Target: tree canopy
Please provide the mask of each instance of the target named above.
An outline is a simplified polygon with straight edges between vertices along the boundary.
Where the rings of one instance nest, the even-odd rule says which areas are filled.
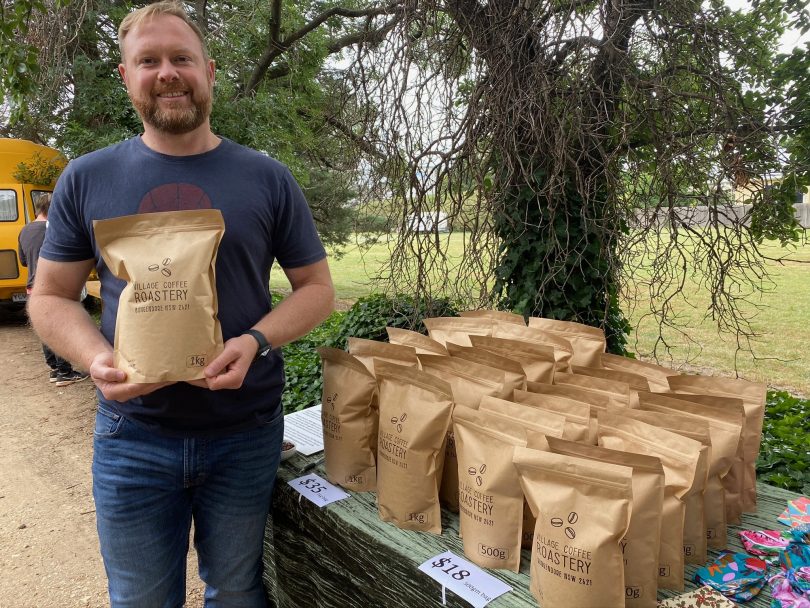
[[[428,296],[451,295],[471,305],[495,305],[525,313],[581,321],[607,328],[613,348],[621,350],[629,306],[646,306],[662,328],[673,327],[672,298],[681,296],[686,277],[694,277],[712,293],[707,313],[744,343],[751,334],[742,304],[763,287],[762,238],[790,242],[800,237],[790,204],[808,184],[808,48],[780,56],[777,41],[786,27],[809,29],[808,9],[799,0],[754,0],[743,10],[733,10],[721,0],[388,0],[300,0],[288,2],[196,0],[186,4],[201,25],[218,66],[214,119],[215,131],[269,153],[289,164],[306,189],[328,241],[342,243],[349,230],[349,200],[399,234],[383,279],[388,289]],[[136,133],[140,127],[117,76],[116,23],[138,2],[105,0],[3,0],[1,90],[9,120],[2,133],[57,143],[71,156]],[[460,263],[449,256],[439,232],[417,230],[413,217],[442,211],[464,236],[465,254]],[[750,185],[751,210],[742,217],[731,208],[730,187]],[[707,207],[708,225],[697,226],[685,220],[684,208]]]

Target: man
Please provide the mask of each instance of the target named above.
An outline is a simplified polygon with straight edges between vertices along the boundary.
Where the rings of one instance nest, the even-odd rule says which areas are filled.
[[[51,197],[51,193],[42,193],[34,199],[35,219],[23,227],[18,237],[18,252],[21,264],[29,269],[26,289],[29,296],[32,292],[40,250],[44,240]],[[55,354],[46,344],[42,342],[42,348],[46,362],[50,369],[49,376],[49,382],[54,383],[58,387],[63,387],[87,379],[88,374],[74,370],[70,362]]]
[[[335,296],[325,255],[303,195],[287,169],[278,162],[213,134],[209,120],[215,63],[208,58],[201,33],[179,4],[161,2],[134,11],[119,25],[120,73],[143,124],[143,135],[71,161],[58,182],[30,309],[33,324],[44,340],[64,356],[87,366],[100,394],[94,437],[93,473],[97,523],[112,606],[180,606],[184,602],[185,562],[192,519],[207,606],[265,606],[260,576],[263,531],[280,454],[284,422],[279,401],[283,383],[282,359],[275,348],[308,332],[331,312]],[[91,221],[129,214],[206,207],[219,208],[225,220],[225,233],[218,252],[216,274],[220,318],[225,350],[205,368],[205,381],[155,385],[131,383],[113,364],[112,346],[118,298],[123,286],[100,261]],[[100,333],[76,300],[85,276],[98,263],[104,307]],[[268,285],[270,266],[277,259],[292,284],[292,293],[272,311]]]

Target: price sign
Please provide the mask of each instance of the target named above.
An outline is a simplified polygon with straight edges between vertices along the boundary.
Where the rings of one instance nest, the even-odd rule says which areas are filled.
[[[349,494],[331,484],[316,474],[310,474],[294,479],[288,482],[289,485],[303,496],[317,505],[322,507],[336,501],[348,498]]]
[[[455,555],[449,551],[431,558],[417,568],[441,584],[443,592],[446,587],[470,603],[476,608],[482,608],[498,597],[512,590],[511,587],[472,563]]]

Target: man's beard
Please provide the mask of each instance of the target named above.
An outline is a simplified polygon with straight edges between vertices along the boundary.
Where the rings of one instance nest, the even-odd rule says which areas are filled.
[[[192,105],[188,107],[166,108],[161,107],[156,97],[160,94],[182,90],[191,90],[180,82],[180,84],[152,91],[150,95],[139,97],[129,96],[133,104],[143,121],[159,131],[175,135],[183,134],[193,131],[205,122],[210,115],[212,103],[211,96],[207,89],[192,92],[191,99]]]

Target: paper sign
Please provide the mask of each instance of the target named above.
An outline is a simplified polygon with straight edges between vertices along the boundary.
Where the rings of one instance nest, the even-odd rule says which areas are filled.
[[[324,449],[323,435],[321,417],[321,404],[285,415],[284,420],[284,437],[294,443],[299,453],[306,455],[311,455]]]
[[[470,562],[448,551],[431,558],[417,568],[441,584],[443,591],[445,587],[449,589],[477,608],[482,608],[498,597],[512,590],[511,587]]]
[[[294,479],[287,483],[303,496],[312,502],[321,507],[349,497],[349,494],[331,484],[316,474],[310,474]]]

